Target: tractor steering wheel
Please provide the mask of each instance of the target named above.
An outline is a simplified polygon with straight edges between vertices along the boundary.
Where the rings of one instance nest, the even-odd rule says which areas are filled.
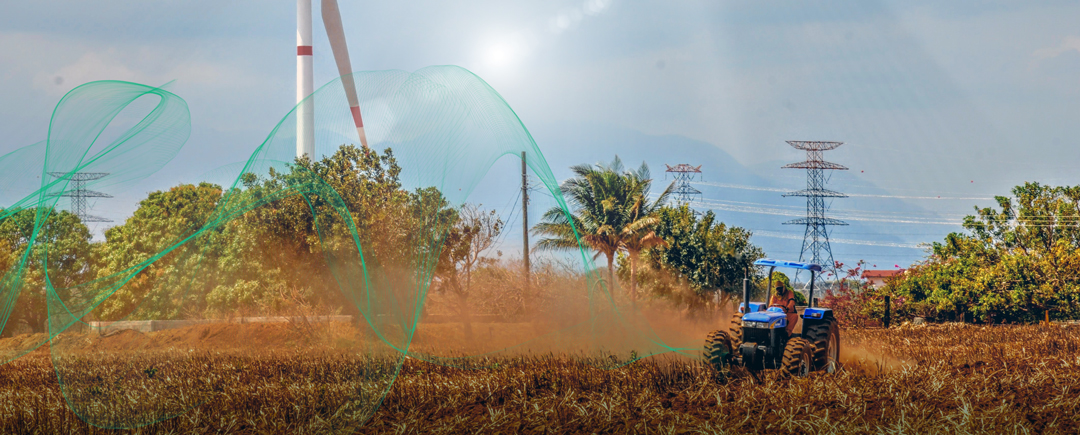
[[[786,306],[778,304],[772,304],[774,305],[770,305],[770,308],[774,307],[783,309],[785,314],[789,314]]]

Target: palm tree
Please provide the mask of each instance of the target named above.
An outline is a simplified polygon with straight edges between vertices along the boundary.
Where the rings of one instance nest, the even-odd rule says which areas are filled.
[[[647,165],[643,164],[637,171],[625,171],[617,155],[610,165],[578,165],[571,168],[576,176],[563,182],[560,188],[571,209],[570,214],[558,207],[551,208],[543,215],[542,222],[532,229],[535,234],[550,236],[537,242],[537,249],[578,249],[582,244],[598,252],[593,259],[603,255],[607,258],[608,281],[614,283],[614,260],[618,250],[626,250],[631,259],[631,296],[636,299],[636,285],[632,282],[636,277],[637,260],[642,250],[664,242],[651,230],[659,222],[654,213],[670,194],[671,186],[655,201],[649,201],[647,197],[651,182]]]
[[[631,299],[637,301],[636,275],[641,251],[656,246],[666,245],[666,240],[656,235],[654,229],[660,221],[658,214],[659,210],[663,207],[674,186],[674,181],[653,201],[649,201],[648,194],[651,189],[652,180],[647,166],[644,162],[637,171],[629,171],[625,176],[628,180],[627,186],[630,193],[629,197],[631,201],[626,205],[627,222],[622,231],[622,247],[626,252],[629,260],[630,272],[630,289]]]
[[[617,211],[623,183],[621,162],[617,157],[611,166],[583,164],[571,167],[574,177],[563,182],[560,189],[570,209],[569,214],[560,207],[553,207],[543,214],[542,221],[533,228],[534,234],[550,236],[539,241],[536,246],[537,250],[558,249],[579,249],[582,244],[598,252],[594,258],[604,255],[608,262],[608,283],[614,283],[613,263],[615,255],[621,245],[620,231],[622,227],[621,216]]]

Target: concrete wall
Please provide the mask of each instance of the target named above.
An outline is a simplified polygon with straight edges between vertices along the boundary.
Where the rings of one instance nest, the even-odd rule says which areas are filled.
[[[253,323],[281,323],[296,322],[300,323],[309,322],[319,323],[332,322],[353,322],[353,316],[331,316],[291,317],[280,316],[264,317],[244,317],[228,319],[172,320],[124,321],[116,321],[112,322],[96,321],[89,322],[90,329],[102,333],[123,330],[133,330],[145,333],[150,332],[181,328],[202,324],[215,323],[234,323],[238,324]],[[454,316],[430,315],[424,318],[421,323],[459,323],[461,318]],[[506,323],[509,321],[501,316],[491,315],[474,315],[471,320],[475,323]]]
[[[227,319],[174,320],[123,321],[107,322],[95,321],[89,322],[90,328],[101,333],[118,330],[135,330],[141,332],[150,332],[187,327],[200,324],[215,323],[235,323],[239,324],[250,323],[276,323],[299,322],[314,322],[318,323],[329,322],[352,322],[352,316],[327,316],[293,317],[275,316],[277,317],[246,317]]]

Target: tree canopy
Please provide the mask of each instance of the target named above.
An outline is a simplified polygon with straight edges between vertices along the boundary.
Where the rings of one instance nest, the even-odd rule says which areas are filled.
[[[381,154],[366,147],[343,146],[332,155],[314,163],[302,158],[283,171],[270,170],[266,178],[244,175],[240,186],[229,191],[213,184],[183,185],[150,194],[127,221],[106,231],[106,241],[96,248],[98,258],[94,275],[104,278],[125,271],[137,271],[106,300],[96,314],[103,319],[171,319],[247,310],[277,312],[290,302],[302,301],[311,304],[355,310],[356,302],[338,290],[341,271],[335,276],[327,259],[357,258],[357,243],[363,251],[363,263],[375,280],[393,281],[395,274],[426,274],[430,278],[444,241],[430,236],[452,227],[456,212],[436,189],[409,191],[403,190],[398,178],[401,170],[389,148]],[[190,243],[178,243],[212,222],[215,230],[202,232]],[[143,264],[163,251],[168,253],[151,263]],[[431,263],[422,268],[415,261]],[[359,238],[354,241],[352,227]],[[332,188],[316,189],[313,185]]]
[[[929,257],[878,291],[881,295],[888,294],[899,300],[899,315],[915,315],[994,322],[1034,321],[1044,318],[1048,310],[1051,318],[1076,318],[1080,311],[1080,248],[1080,186],[1056,187],[1035,183],[1027,183],[1013,188],[1011,197],[996,196],[997,207],[975,207],[976,214],[966,217],[963,225],[967,233],[951,233],[942,241],[931,244]]]
[[[78,296],[76,286],[88,280],[93,260],[90,231],[75,215],[66,211],[57,211],[50,213],[38,233],[36,242],[28,254],[27,249],[33,233],[37,209],[24,209],[15,212],[0,222],[0,264],[3,268],[2,285],[7,288],[16,285],[21,289],[17,300],[4,301],[3,303],[16,303],[19,309],[13,311],[9,319],[0,319],[0,326],[21,324],[25,325],[35,332],[45,332],[48,315],[45,275],[47,269],[49,281],[64,301]],[[19,270],[14,268],[24,255],[28,256],[25,269]],[[14,328],[4,326],[4,333],[9,334]]]
[[[642,277],[642,283],[658,296],[669,298],[690,307],[698,307],[718,295],[722,304],[741,293],[743,277],[747,274],[756,281],[758,272],[752,265],[755,260],[764,257],[764,251],[750,242],[751,232],[739,227],[730,227],[719,221],[711,210],[699,215],[685,204],[673,207],[663,207],[658,212],[658,222],[655,233],[666,242],[646,251],[645,262],[651,270]],[[686,286],[692,291],[688,294],[679,291],[681,286]]]

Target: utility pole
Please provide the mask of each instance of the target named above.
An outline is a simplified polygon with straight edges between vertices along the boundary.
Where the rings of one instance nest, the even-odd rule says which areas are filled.
[[[522,288],[526,295],[529,288],[530,268],[529,243],[528,206],[527,164],[526,163],[526,154],[523,150],[521,154],[522,172],[522,182],[521,186],[522,192],[522,212],[523,234],[524,287]]]

